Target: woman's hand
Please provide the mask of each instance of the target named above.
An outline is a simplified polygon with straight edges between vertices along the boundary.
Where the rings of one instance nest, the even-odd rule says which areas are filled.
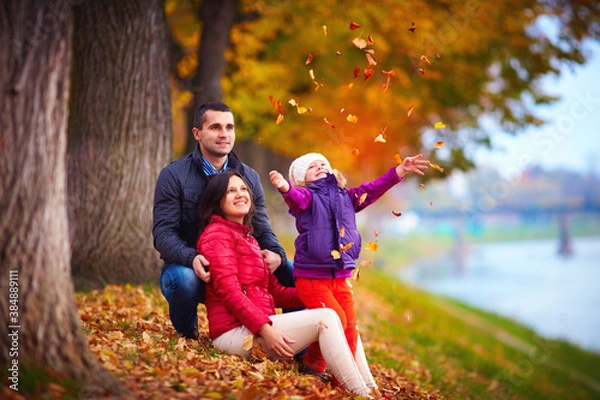
[[[282,175],[278,172],[274,170],[269,173],[269,177],[271,182],[276,188],[286,194],[289,190],[289,184]]]
[[[406,157],[396,168],[396,172],[398,177],[402,177],[409,172],[413,172],[419,175],[424,175],[423,169],[425,171],[428,167],[428,160],[421,160],[423,154],[419,154],[412,157]]]
[[[206,283],[209,283],[211,278],[210,273],[208,269],[209,263],[204,256],[198,254],[193,260],[192,267],[194,271],[199,278]]]
[[[269,324],[265,324],[259,329],[258,333],[264,340],[269,350],[274,353],[278,356],[282,358],[286,358],[293,357],[295,353],[293,349],[288,345],[296,343],[294,342],[296,341],[288,337],[284,334],[278,331]]]

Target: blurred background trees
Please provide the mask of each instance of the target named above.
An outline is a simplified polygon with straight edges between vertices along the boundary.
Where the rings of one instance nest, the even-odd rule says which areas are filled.
[[[457,2],[449,1],[406,2],[391,0],[374,2],[325,0],[317,2],[303,1],[239,1],[221,8],[231,14],[234,22],[229,32],[229,45],[221,48],[213,46],[211,57],[219,58],[222,51],[227,62],[220,81],[224,100],[236,111],[238,140],[252,143],[236,150],[250,156],[260,146],[290,158],[307,151],[322,151],[336,166],[358,178],[381,172],[390,166],[396,153],[404,156],[424,151],[431,160],[450,172],[454,169],[467,170],[473,167],[473,152],[480,146],[490,146],[490,132],[480,125],[484,114],[507,134],[516,134],[527,127],[544,123],[534,111],[534,105],[551,103],[557,99],[553,93],[544,93],[539,84],[542,77],[558,73],[566,65],[583,63],[586,59],[585,39],[597,39],[600,31],[600,4],[590,1],[528,1],[504,0],[494,3],[477,1]],[[199,12],[207,1],[166,0],[166,10],[175,51],[171,53],[174,79],[173,104],[176,155],[183,152],[190,140],[187,114],[198,104],[193,100],[206,91],[198,75],[206,74],[198,66],[205,62],[198,54],[207,40],[224,44],[223,38],[205,37],[198,32],[205,26]],[[284,119],[279,125],[275,123],[279,113],[269,101],[269,95],[281,103]],[[444,147],[436,150],[432,144],[444,140]],[[382,133],[386,143],[373,142]],[[287,102],[292,99],[301,106],[296,108]],[[437,122],[443,123],[444,128],[434,129]]]

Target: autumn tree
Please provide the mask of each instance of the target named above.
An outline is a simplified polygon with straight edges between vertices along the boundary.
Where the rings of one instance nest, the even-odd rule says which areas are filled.
[[[153,192],[158,173],[170,160],[172,136],[165,23],[163,6],[161,0],[139,1],[102,0],[82,2],[74,8],[74,62],[72,100],[68,147],[68,176],[69,210],[73,254],[72,259],[73,276],[78,287],[98,287],[110,282],[126,282],[137,283],[157,280],[160,263],[151,239]]]
[[[490,125],[513,135],[543,122],[535,112],[536,105],[553,103],[557,97],[542,90],[540,82],[544,77],[559,73],[562,67],[586,62],[585,40],[599,38],[600,3],[587,1],[547,0],[531,1],[503,0],[495,2],[471,1],[462,2],[448,1],[409,2],[390,0],[376,2],[323,0],[316,2],[284,1],[239,1],[239,14],[256,14],[258,18],[236,21],[231,30],[226,69],[221,80],[224,100],[237,112],[240,139],[249,139],[284,155],[293,156],[312,150],[324,151],[338,167],[360,174],[381,171],[389,166],[395,154],[406,155],[422,151],[446,170],[471,168],[474,151],[481,146],[491,146]],[[284,120],[276,124],[279,113],[269,100],[269,95],[281,102]],[[435,150],[433,144],[441,140],[446,144]],[[293,98],[300,107],[288,103]],[[374,141],[381,134],[384,141]]]
[[[2,47],[0,77],[0,147],[2,154],[0,161],[0,312],[3,322],[0,326],[2,385],[23,394],[29,391],[42,395],[50,390],[39,383],[41,378],[75,381],[78,389],[70,395],[85,398],[108,396],[118,398],[127,393],[120,383],[100,365],[89,349],[87,340],[80,326],[74,299],[74,290],[70,275],[70,250],[67,222],[66,195],[66,151],[68,108],[72,55],[71,46],[72,32],[71,7],[68,2],[48,2],[40,0],[25,0],[17,2],[9,2],[0,7],[0,43]],[[37,382],[38,386],[33,388],[26,383]]]

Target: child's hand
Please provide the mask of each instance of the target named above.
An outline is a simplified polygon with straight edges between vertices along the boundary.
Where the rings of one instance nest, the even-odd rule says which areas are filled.
[[[425,171],[428,167],[428,160],[421,160],[423,154],[420,154],[412,157],[406,157],[401,164],[396,167],[396,172],[399,177],[403,177],[407,172],[413,172],[419,175],[424,175],[423,169]]]
[[[274,170],[269,173],[269,177],[272,184],[278,189],[282,192],[287,193],[289,190],[289,184],[280,173]]]

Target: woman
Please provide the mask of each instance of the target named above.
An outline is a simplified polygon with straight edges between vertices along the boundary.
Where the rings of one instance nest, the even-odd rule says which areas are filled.
[[[296,307],[303,306],[294,289],[281,286],[273,275],[268,272],[258,244],[251,234],[251,221],[254,210],[251,191],[241,175],[234,171],[227,171],[210,178],[200,204],[201,235],[196,248],[209,261],[211,281],[207,286],[205,303],[209,325],[209,334],[214,346],[225,352],[246,357],[251,356],[251,348],[248,344],[248,338],[256,339],[270,359],[290,358],[313,342],[319,342],[323,355],[333,376],[342,387],[352,392],[365,396],[378,387],[371,376],[362,347],[358,348],[355,360],[346,341],[342,325],[336,312],[328,308],[323,308],[280,314],[275,314],[275,307]]]

